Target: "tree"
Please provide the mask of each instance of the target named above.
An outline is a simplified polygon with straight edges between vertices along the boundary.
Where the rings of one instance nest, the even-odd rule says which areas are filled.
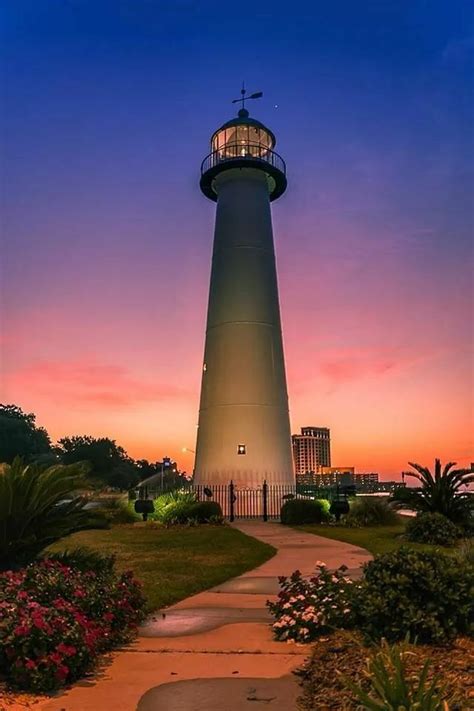
[[[474,481],[474,473],[467,469],[454,470],[455,462],[450,462],[442,468],[440,460],[435,459],[434,474],[427,468],[416,463],[408,462],[415,471],[406,471],[404,476],[410,476],[418,480],[422,486],[414,488],[402,487],[395,490],[392,500],[396,506],[401,507],[406,506],[417,512],[430,512],[442,514],[456,524],[466,524],[471,521],[474,510],[474,496],[466,491],[466,487]]]
[[[40,551],[53,542],[75,531],[87,528],[100,528],[106,525],[104,518],[96,512],[85,509],[87,500],[78,493],[85,483],[84,479],[87,469],[84,465],[75,464],[67,466],[59,464],[43,469],[36,464],[25,465],[21,458],[15,458],[12,464],[3,464],[0,469],[0,568],[6,569],[33,559]]]
[[[140,478],[138,470],[133,460],[125,460],[117,464],[106,477],[105,481],[109,486],[120,489],[121,491],[130,489],[138,484]]]
[[[117,445],[115,441],[108,438],[95,438],[91,436],[79,436],[65,437],[59,440],[58,445],[58,452],[62,462],[65,464],[70,464],[85,461],[90,462],[90,476],[105,480],[110,473],[118,464],[127,459],[126,453],[124,449]]]
[[[21,408],[15,405],[0,404],[0,462],[12,463],[16,456],[20,456],[27,462],[32,462],[44,455],[52,454],[52,450],[50,438],[47,432],[44,428],[36,426],[36,416],[32,413],[24,413]]]
[[[59,440],[57,450],[63,464],[69,464],[86,461],[90,466],[90,477],[100,481],[109,486],[121,489],[128,489],[138,483],[140,477],[138,469],[133,460],[127,455],[126,451],[113,440],[106,438],[95,438],[90,435],[66,437]]]

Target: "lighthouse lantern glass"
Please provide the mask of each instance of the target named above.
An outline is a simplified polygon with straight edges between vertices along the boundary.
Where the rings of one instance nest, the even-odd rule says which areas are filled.
[[[212,151],[218,153],[220,159],[224,160],[232,158],[247,157],[265,158],[272,147],[272,137],[268,132],[261,128],[245,124],[241,124],[223,129],[219,131],[213,136],[212,143]]]

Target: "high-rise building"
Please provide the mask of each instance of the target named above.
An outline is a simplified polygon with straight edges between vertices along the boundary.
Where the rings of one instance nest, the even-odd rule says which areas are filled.
[[[260,122],[252,118],[244,107],[246,90],[242,90],[242,106],[237,116],[220,127],[211,137],[211,152],[202,163],[200,187],[205,196],[217,203],[204,359],[203,367],[194,479],[197,484],[233,483],[245,486],[260,486],[262,482],[292,484],[294,480],[287,392],[270,203],[282,195],[287,186],[285,162],[273,151],[276,141],[274,134]]]
[[[301,434],[292,436],[293,453],[296,475],[304,475],[308,473],[316,473],[320,471],[321,467],[330,467],[331,463],[330,446],[330,432],[329,428],[319,427],[302,427]]]

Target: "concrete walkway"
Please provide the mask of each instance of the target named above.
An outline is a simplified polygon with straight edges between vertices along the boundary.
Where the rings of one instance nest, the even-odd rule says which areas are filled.
[[[112,662],[96,679],[79,682],[70,690],[36,708],[45,711],[186,711],[241,711],[263,707],[288,711],[295,711],[299,685],[292,673],[305,659],[309,648],[304,645],[290,645],[273,641],[266,601],[274,598],[278,590],[277,576],[290,574],[297,568],[305,575],[313,574],[316,560],[324,561],[330,569],[346,564],[354,576],[359,574],[361,564],[372,558],[367,551],[349,544],[297,531],[279,524],[250,521],[235,523],[236,528],[277,548],[277,554],[261,566],[210,590],[191,597],[153,616],[141,629],[138,639],[125,650],[112,655]]]

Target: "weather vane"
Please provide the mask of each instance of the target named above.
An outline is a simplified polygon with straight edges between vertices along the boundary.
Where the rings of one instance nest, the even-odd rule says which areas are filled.
[[[241,102],[242,103],[242,107],[240,108],[245,108],[245,101],[249,99],[255,99],[260,98],[263,96],[263,92],[258,92],[251,94],[248,96],[246,96],[246,91],[244,82],[243,81],[241,92],[241,98],[232,100],[232,103],[237,103]]]

